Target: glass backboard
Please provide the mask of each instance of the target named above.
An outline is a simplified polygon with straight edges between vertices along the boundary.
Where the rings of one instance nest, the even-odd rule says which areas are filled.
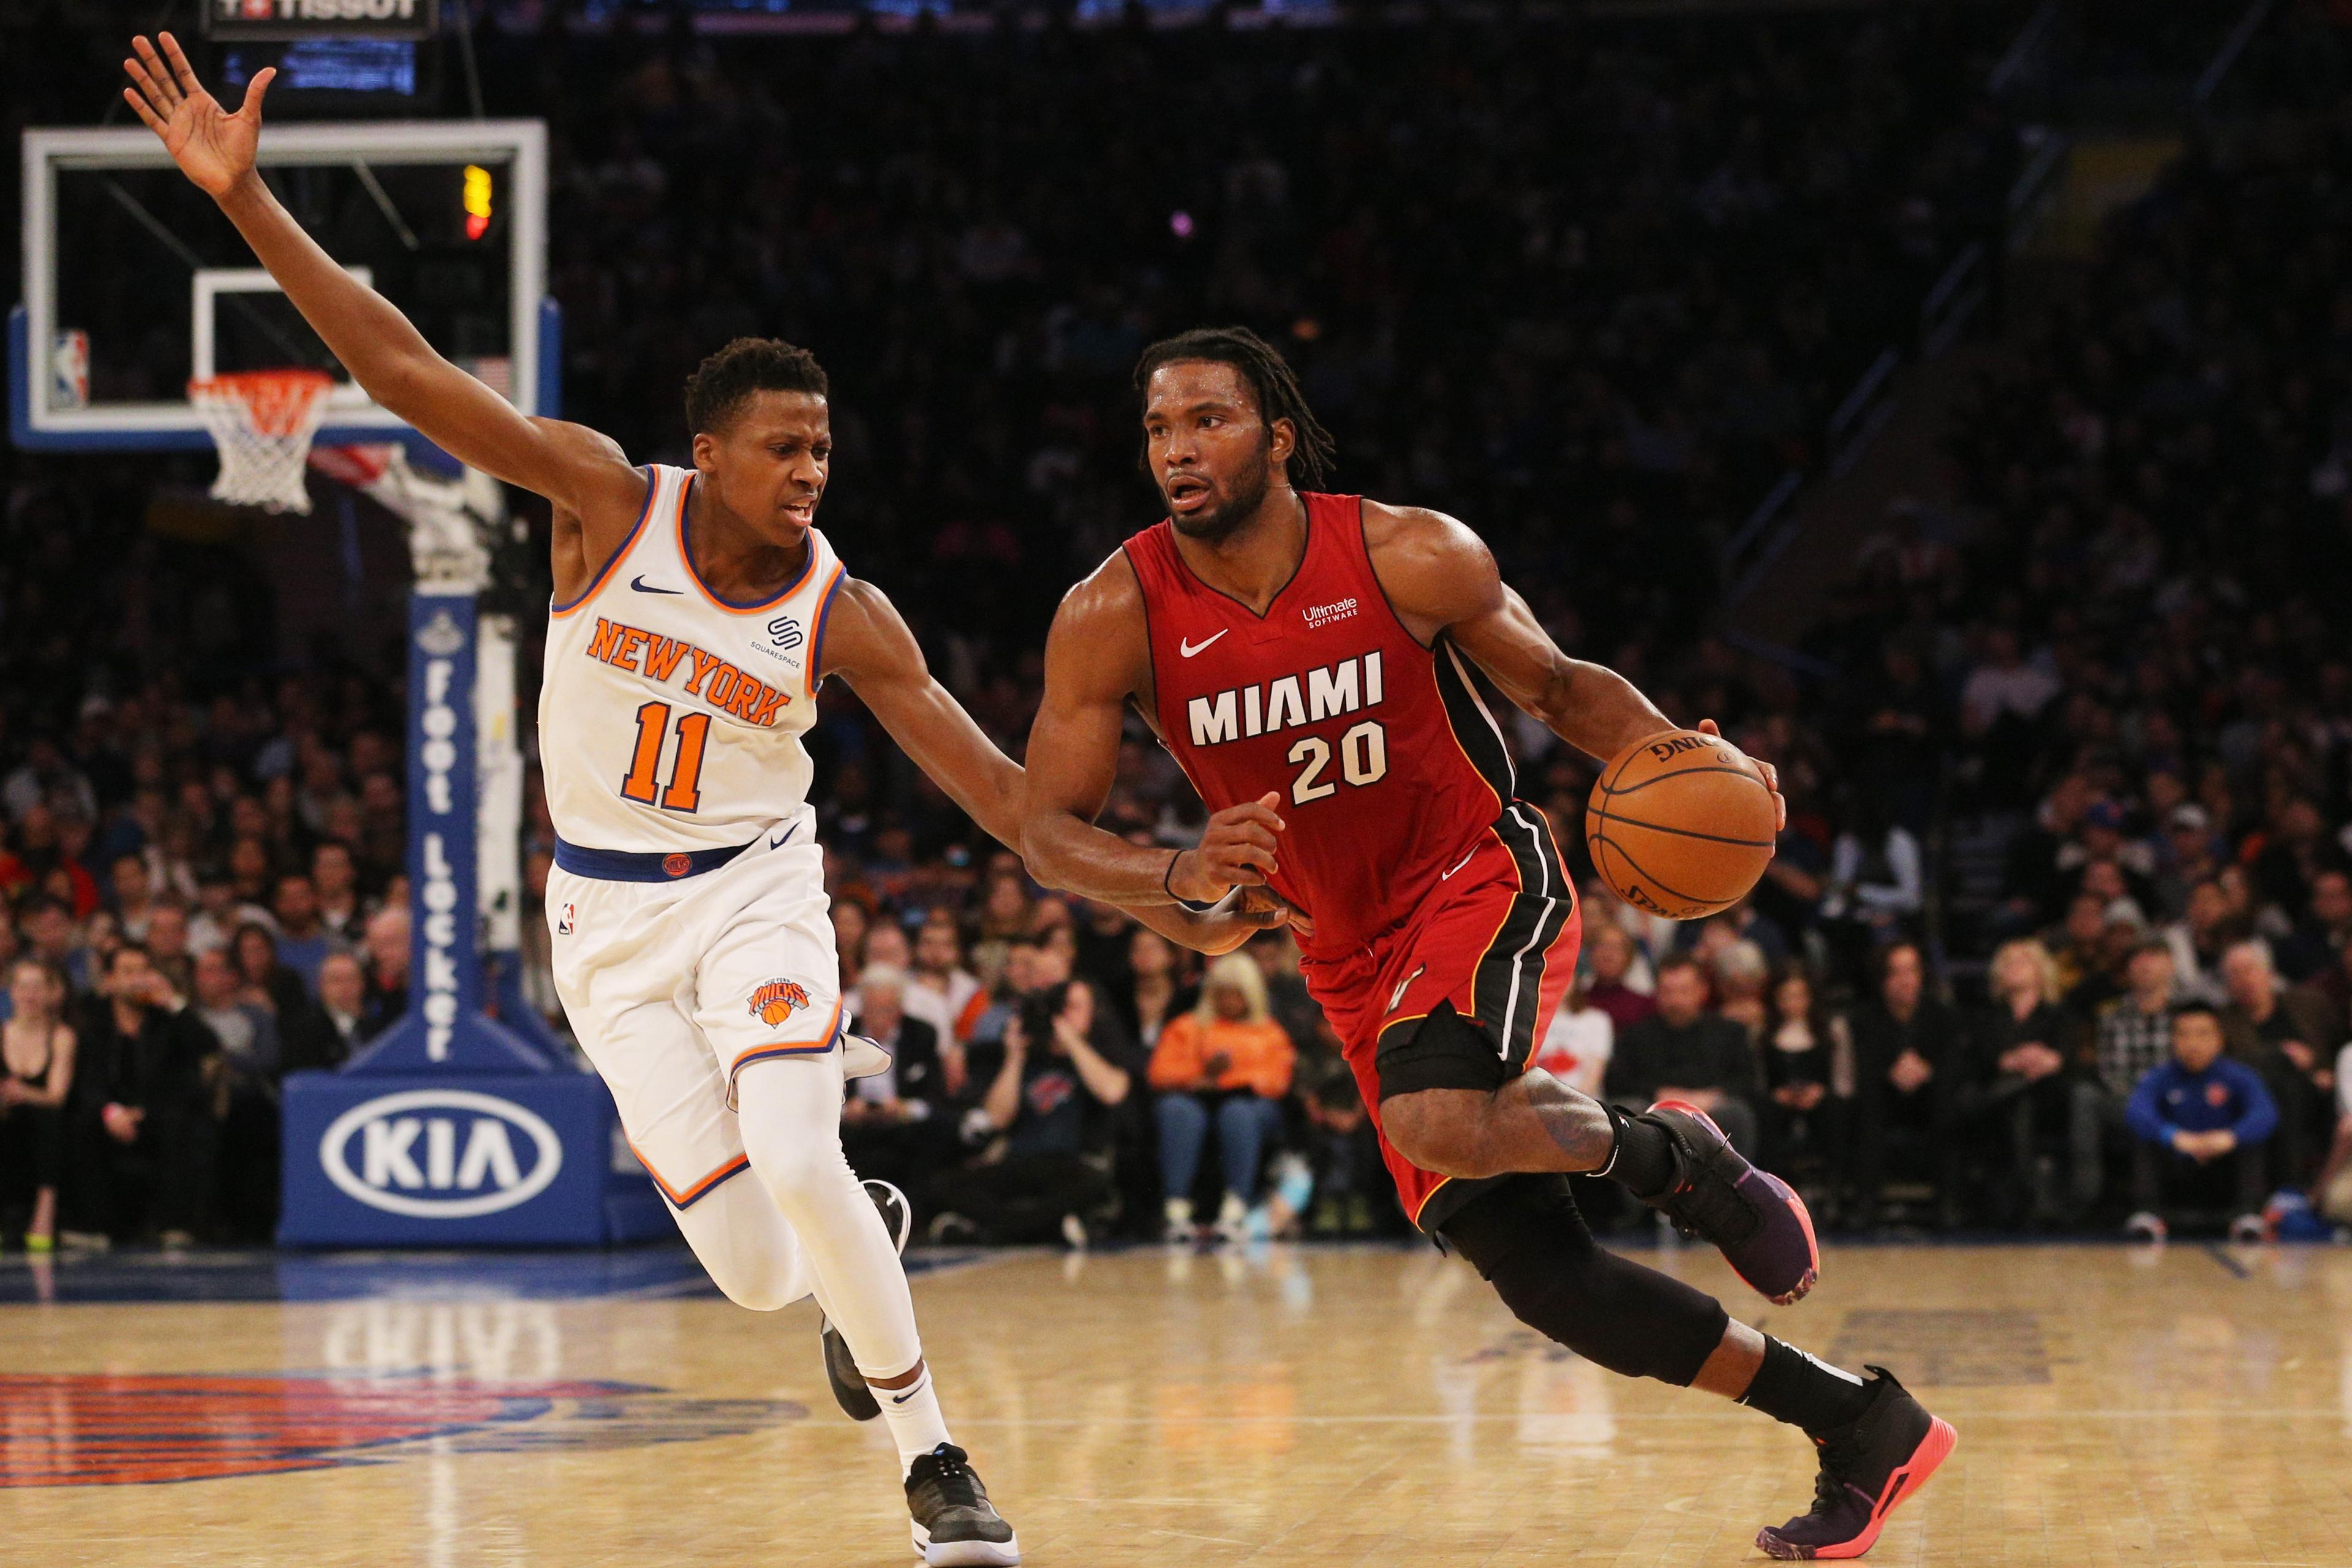
[[[331,446],[394,439],[405,426],[356,387],[282,295],[215,205],[179,174],[151,132],[134,128],[26,131],[23,142],[25,300],[10,319],[11,436],[30,449],[201,447],[210,444],[204,419],[184,391],[191,377],[240,371],[310,367],[336,377],[318,441]],[[328,251],[402,309],[437,349],[530,414],[555,412],[556,315],[545,294],[546,150],[541,121],[303,123],[266,129],[258,158],[270,187]]]

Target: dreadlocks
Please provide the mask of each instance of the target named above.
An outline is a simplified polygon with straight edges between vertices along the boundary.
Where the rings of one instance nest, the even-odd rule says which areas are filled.
[[[1145,351],[1135,372],[1135,385],[1141,394],[1154,373],[1164,364],[1189,361],[1220,363],[1233,366],[1253,390],[1263,419],[1270,430],[1276,420],[1289,420],[1295,431],[1294,450],[1287,463],[1298,489],[1320,489],[1330,477],[1337,444],[1309,409],[1293,370],[1274,348],[1244,326],[1196,329],[1154,343]]]

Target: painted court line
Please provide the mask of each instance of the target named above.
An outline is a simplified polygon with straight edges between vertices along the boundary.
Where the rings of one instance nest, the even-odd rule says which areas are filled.
[[[1339,1415],[1200,1416],[1192,1415],[1063,1418],[978,1418],[958,1415],[958,1426],[1053,1428],[1107,1426],[1327,1426],[1416,1425],[1457,1425],[1468,1422],[1525,1422],[1527,1414],[1517,1410],[1454,1414],[1421,1413]],[[2352,1421],[2352,1411],[2333,1407],[2230,1410],[2166,1408],[2089,1410],[2070,1407],[2053,1411],[1958,1411],[1953,1418],[1959,1422],[2061,1423],[2085,1420],[2126,1421],[2173,1421],[2189,1419],[2229,1421],[2324,1420]],[[1742,1420],[1733,1406],[1717,1413],[1601,1412],[1615,1422],[1665,1423],[1702,1423]]]

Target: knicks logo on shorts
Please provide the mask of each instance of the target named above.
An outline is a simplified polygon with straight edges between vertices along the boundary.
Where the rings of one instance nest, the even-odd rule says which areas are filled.
[[[811,1002],[805,988],[798,983],[786,980],[772,980],[761,985],[751,996],[749,1012],[771,1026],[781,1025],[795,1013],[807,1007]]]

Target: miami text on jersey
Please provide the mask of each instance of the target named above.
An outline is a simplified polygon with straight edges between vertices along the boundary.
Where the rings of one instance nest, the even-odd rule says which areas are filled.
[[[1202,747],[1307,725],[1326,719],[1381,704],[1383,698],[1381,654],[1377,651],[1268,682],[1236,688],[1190,699],[1187,710],[1192,744]]]
[[[683,689],[719,710],[763,728],[774,728],[781,710],[791,703],[792,697],[750,676],[719,656],[680,640],[599,617],[586,656],[667,682],[684,673]]]

